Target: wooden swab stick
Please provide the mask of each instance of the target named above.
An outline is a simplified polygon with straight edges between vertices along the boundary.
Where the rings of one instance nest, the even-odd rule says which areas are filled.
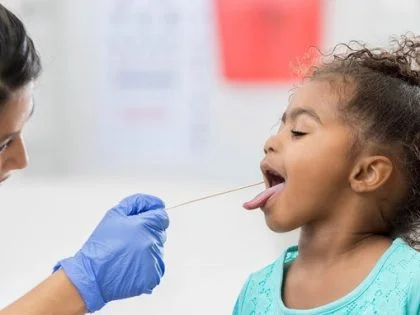
[[[260,182],[252,184],[244,186],[243,186],[225,191],[220,192],[209,195],[195,199],[172,206],[171,206],[165,209],[168,210],[176,208],[189,204],[199,201],[222,195],[252,187],[260,185],[264,183],[265,182]]]

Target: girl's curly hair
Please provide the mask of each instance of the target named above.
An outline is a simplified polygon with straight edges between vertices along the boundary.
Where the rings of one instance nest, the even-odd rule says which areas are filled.
[[[391,49],[378,48],[370,49],[364,44],[354,41],[349,43],[337,45],[331,54],[323,55],[324,59],[320,66],[314,68],[309,77],[311,79],[331,79],[333,83],[337,77],[342,81],[351,84],[335,84],[336,88],[341,89],[340,104],[344,119],[349,122],[356,135],[354,150],[367,142],[376,144],[391,155],[405,175],[408,186],[406,197],[399,204],[393,216],[387,219],[392,237],[401,237],[414,247],[420,246],[420,38],[413,35],[405,35],[391,41]],[[338,49],[344,49],[340,54]]]

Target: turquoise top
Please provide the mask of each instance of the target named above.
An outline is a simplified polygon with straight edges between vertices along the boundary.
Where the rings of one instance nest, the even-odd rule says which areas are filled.
[[[382,256],[370,273],[357,288],[338,300],[320,307],[303,310],[291,309],[286,307],[282,300],[282,289],[284,265],[294,260],[298,254],[298,246],[293,246],[286,250],[281,257],[272,264],[261,270],[251,275],[243,288],[237,301],[233,313],[235,315],[266,315],[270,314],[301,315],[318,315],[323,314],[358,315],[365,314],[420,315],[420,253],[412,248],[402,240],[397,238]]]

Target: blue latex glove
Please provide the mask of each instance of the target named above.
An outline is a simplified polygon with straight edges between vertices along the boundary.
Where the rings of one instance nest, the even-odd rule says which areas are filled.
[[[54,267],[54,271],[62,268],[67,276],[77,289],[85,302],[86,307],[89,312],[94,312],[102,308],[107,302],[132,297],[151,292],[160,282],[165,270],[164,263],[162,259],[163,251],[163,245],[166,240],[165,230],[167,229],[169,222],[164,203],[159,199],[153,196],[137,194],[126,198],[108,212],[82,248],[75,256],[61,261]]]

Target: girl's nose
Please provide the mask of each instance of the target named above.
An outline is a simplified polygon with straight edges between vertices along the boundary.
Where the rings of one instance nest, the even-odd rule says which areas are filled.
[[[272,135],[274,136],[270,136],[266,141],[264,147],[264,152],[265,154],[278,152],[279,150],[280,143],[279,142],[278,135]]]

